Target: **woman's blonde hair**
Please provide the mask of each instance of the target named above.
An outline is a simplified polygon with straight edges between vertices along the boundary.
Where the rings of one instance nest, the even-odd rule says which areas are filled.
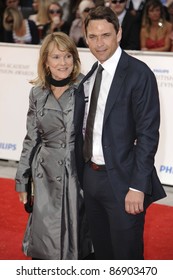
[[[3,19],[3,25],[5,30],[10,31],[14,30],[15,31],[19,30],[22,25],[23,19],[24,19],[22,14],[21,11],[14,7],[7,7],[4,12]],[[12,19],[13,21],[13,23],[12,24],[8,22],[8,19]]]
[[[49,18],[47,13],[48,5],[50,4],[50,0],[39,0],[39,7],[37,15],[37,21],[40,22],[38,23],[42,25],[43,23],[43,25],[49,22]]]
[[[31,83],[35,85],[39,85],[45,88],[50,88],[50,86],[46,78],[49,74],[50,76],[50,71],[46,64],[47,64],[47,60],[50,49],[50,45],[52,49],[52,44],[57,47],[60,51],[66,51],[73,55],[73,70],[71,74],[71,82],[75,82],[77,78],[80,73],[80,69],[81,65],[79,56],[76,45],[75,44],[71,38],[66,34],[62,32],[55,32],[51,34],[49,34],[44,38],[39,54],[38,66],[37,70],[38,76],[35,80],[30,81]]]

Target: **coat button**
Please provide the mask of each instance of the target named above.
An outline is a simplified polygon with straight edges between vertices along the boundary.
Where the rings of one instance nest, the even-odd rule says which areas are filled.
[[[37,176],[38,178],[42,178],[43,176],[43,174],[42,173],[38,173]]]
[[[66,146],[65,142],[64,144],[63,142],[61,145],[62,148],[65,148]]]
[[[61,177],[59,176],[55,178],[57,179],[56,180],[60,182],[61,181]]]
[[[44,161],[44,159],[42,158],[40,158],[40,163],[43,163]]]
[[[63,163],[63,161],[61,160],[57,162],[59,163],[57,164],[62,165]]]

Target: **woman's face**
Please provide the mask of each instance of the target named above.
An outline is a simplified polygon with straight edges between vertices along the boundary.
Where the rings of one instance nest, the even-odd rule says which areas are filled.
[[[49,48],[49,49],[46,66],[48,67],[50,71],[53,78],[57,80],[61,80],[66,78],[70,76],[73,70],[74,65],[73,58],[72,54],[67,51],[63,51],[59,50],[56,46],[52,45]]]
[[[37,12],[38,12],[39,6],[39,0],[33,0],[32,6],[34,11]]]
[[[169,6],[168,11],[171,16],[173,15],[173,3]]]
[[[89,5],[88,3],[88,5],[83,11],[81,14],[81,16],[83,20],[84,21],[88,14],[91,9],[95,7],[94,1],[93,3],[92,0]]]
[[[14,20],[13,17],[10,15],[8,15],[5,20],[6,24],[8,27],[8,31],[14,30],[13,29]]]
[[[57,4],[51,4],[49,7],[48,11],[49,15],[49,17],[51,20],[52,21],[56,24],[60,23],[61,19],[61,10],[59,5]]]
[[[159,21],[160,20],[161,12],[160,7],[150,7],[148,11],[148,16],[151,21]]]
[[[6,19],[6,23],[12,26],[13,26],[14,21],[12,16],[8,16]]]

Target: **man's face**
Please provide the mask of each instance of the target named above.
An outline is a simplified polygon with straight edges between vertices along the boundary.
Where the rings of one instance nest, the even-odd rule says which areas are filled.
[[[128,1],[124,0],[111,0],[111,2],[110,6],[113,11],[118,15],[119,15],[124,11],[126,7],[126,2]]]
[[[117,34],[114,28],[113,24],[104,19],[99,19],[101,20],[91,20],[89,23],[87,28],[86,41],[93,55],[102,63],[109,59],[114,53],[116,50],[118,46],[121,39],[121,29],[119,30]]]
[[[6,0],[6,6],[9,7],[18,7],[19,3],[19,0]]]

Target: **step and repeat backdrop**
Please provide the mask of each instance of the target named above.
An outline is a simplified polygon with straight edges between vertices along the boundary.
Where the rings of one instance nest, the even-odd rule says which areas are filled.
[[[37,76],[37,64],[40,46],[9,44],[5,44],[1,43],[0,46],[0,160],[7,160],[18,161],[21,153],[23,139],[26,132],[26,117],[29,101],[29,93],[32,86],[29,81]],[[173,119],[173,53],[157,53],[128,51],[129,54],[145,62],[151,69],[154,73],[157,79],[159,90],[161,110],[160,140],[155,163],[157,171],[162,184],[173,186]],[[85,75],[95,61],[95,59],[88,49],[79,49],[79,53],[82,66],[82,71]]]

